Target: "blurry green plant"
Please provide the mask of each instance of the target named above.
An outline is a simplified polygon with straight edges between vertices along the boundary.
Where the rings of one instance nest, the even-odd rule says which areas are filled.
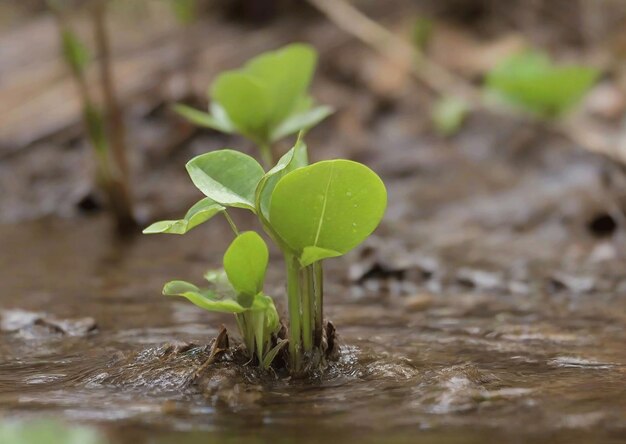
[[[561,116],[576,105],[595,82],[599,75],[599,71],[591,67],[579,66],[555,66],[546,54],[533,51],[525,51],[505,59],[488,74],[485,84],[488,92],[499,99],[521,108],[543,118],[556,118]]]
[[[7,421],[0,423],[0,443],[9,444],[103,444],[107,441],[93,429],[83,426],[70,426],[57,421],[49,420],[39,420],[26,422],[19,421]]]
[[[104,95],[105,109],[101,110],[92,97],[92,93],[87,80],[87,70],[92,58],[90,52],[70,26],[62,6],[63,2],[56,0],[48,0],[48,4],[56,19],[60,35],[62,56],[72,75],[81,101],[83,120],[87,136],[93,147],[97,169],[97,181],[101,189],[103,190],[116,221],[118,231],[124,234],[137,228],[133,213],[128,175],[124,137],[123,121],[114,96],[111,71],[109,64],[108,39],[104,23],[104,9],[106,5],[105,1],[93,2],[92,12],[95,41],[99,49],[99,64]]]
[[[294,146],[267,173],[253,157],[237,151],[226,149],[207,153],[196,157],[187,163],[187,170],[194,184],[206,197],[194,206],[182,220],[157,222],[146,229],[143,233],[170,233],[181,234],[220,213],[225,215],[237,235],[238,230],[227,212],[227,208],[241,208],[255,213],[263,228],[283,253],[286,262],[289,321],[289,355],[291,371],[295,374],[316,369],[323,363],[326,350],[323,319],[323,260],[345,254],[366,239],[379,224],[386,206],[386,192],[384,184],[376,174],[364,165],[348,160],[329,160],[308,165],[307,147],[300,137]],[[267,262],[267,252],[261,239],[253,233],[244,233],[236,238],[224,257],[224,266],[227,277],[236,294],[234,298],[220,299],[185,283],[167,284],[164,293],[183,295],[198,305],[201,301],[206,309],[215,309],[217,303],[227,303],[230,311],[245,309],[242,313],[252,313],[244,320],[254,334],[247,337],[246,328],[239,324],[249,353],[254,354],[252,336],[255,340],[257,361],[266,367],[269,358],[258,352],[262,343],[261,351],[270,350],[267,333],[274,334],[277,327],[274,305],[262,292],[262,279]],[[240,299],[241,295],[245,295],[245,304]],[[257,297],[259,308],[255,313]]]
[[[252,59],[240,69],[225,72],[218,76],[211,86],[209,92],[211,100],[209,114],[184,105],[176,105],[174,110],[194,124],[230,134],[237,133],[251,140],[257,145],[264,163],[268,168],[276,162],[272,145],[278,140],[314,126],[333,112],[329,106],[315,106],[308,92],[315,68],[317,57],[315,50],[307,44],[292,44],[278,50],[264,53]]]
[[[450,136],[459,131],[469,112],[469,107],[466,102],[453,96],[446,96],[439,99],[434,106],[431,117],[435,128],[438,133],[444,136]]]

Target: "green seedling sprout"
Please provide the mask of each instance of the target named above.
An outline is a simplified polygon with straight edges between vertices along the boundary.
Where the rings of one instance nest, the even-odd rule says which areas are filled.
[[[382,218],[386,205],[386,192],[384,184],[374,172],[362,164],[347,160],[329,160],[308,165],[307,147],[300,137],[294,146],[267,173],[253,157],[237,151],[226,149],[207,153],[196,157],[187,163],[187,170],[194,184],[206,197],[189,210],[183,219],[157,222],[146,229],[144,233],[167,233],[182,234],[219,214],[224,214],[236,233],[237,229],[227,211],[232,208],[248,210],[255,214],[264,230],[282,252],[286,262],[289,323],[288,335],[290,368],[293,374],[314,370],[324,363],[325,352],[323,307],[324,303],[323,260],[343,255],[358,245],[372,233]],[[238,297],[226,299],[230,307],[252,308],[260,294],[269,306],[271,298],[265,298],[260,286],[267,262],[266,252],[262,252],[260,237],[252,232],[239,235],[224,257],[224,268],[229,281]],[[278,325],[267,319],[277,319],[273,303],[262,315],[249,314],[240,329],[249,353],[254,349],[259,362],[267,362],[269,358],[262,354],[271,347],[267,334]],[[214,297],[184,283],[180,292],[166,286],[166,294],[194,295],[196,305]],[[246,330],[249,324],[252,331],[264,332],[255,336],[254,343]],[[247,306],[238,298],[245,295]],[[273,344],[273,350],[284,343]]]
[[[225,72],[218,76],[209,89],[210,101],[209,113],[183,105],[175,105],[174,110],[194,124],[230,134],[237,133],[253,141],[257,146],[264,164],[268,169],[276,160],[273,147],[274,143],[285,137],[313,127],[333,112],[329,106],[315,106],[308,92],[317,61],[316,51],[310,46],[305,44],[292,44],[278,50],[264,53],[252,59],[240,69]]]
[[[250,231],[237,235],[225,253],[223,260],[223,271],[210,271],[205,276],[212,288],[199,288],[192,284],[184,281],[172,281],[164,285],[163,295],[184,297],[199,307],[209,311],[235,314],[238,327],[250,359],[256,361],[261,368],[268,369],[286,341],[280,341],[277,337],[280,326],[279,317],[272,298],[263,293],[263,288],[269,255],[266,244],[258,234]]]
[[[108,39],[104,21],[105,2],[96,2],[92,7],[94,38],[98,51],[101,82],[105,107],[104,111],[96,104],[89,86],[86,72],[91,60],[90,52],[73,31],[58,1],[49,0],[48,4],[56,19],[58,25],[61,43],[62,56],[71,74],[78,91],[82,106],[82,114],[87,136],[93,147],[97,166],[97,181],[104,192],[116,221],[118,232],[125,233],[132,231],[136,226],[133,211],[128,177],[129,173],[126,158],[126,150],[124,138],[124,123],[116,100],[111,72]]]
[[[577,104],[598,78],[599,72],[593,68],[581,66],[555,66],[546,54],[533,51],[526,51],[507,58],[488,74],[486,81],[486,88],[489,93],[501,100],[525,110],[541,118],[557,118],[563,115]]]

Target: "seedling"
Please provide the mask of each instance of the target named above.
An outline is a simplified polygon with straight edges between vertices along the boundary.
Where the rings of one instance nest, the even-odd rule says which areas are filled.
[[[545,54],[531,51],[527,51],[512,56],[504,61],[488,74],[486,81],[486,86],[489,92],[500,99],[543,118],[556,118],[561,116],[576,105],[595,82],[598,77],[599,73],[596,69],[582,66],[555,66]]]
[[[279,317],[271,297],[263,294],[263,287],[269,256],[266,244],[257,233],[250,231],[236,236],[223,258],[223,271],[210,271],[204,275],[212,287],[201,289],[185,281],[173,281],[166,284],[163,290],[164,295],[185,297],[197,306],[208,311],[231,313],[235,315],[238,327],[250,359],[256,361],[260,367],[267,369],[286,342],[276,338],[280,327]]]
[[[237,133],[251,140],[257,145],[265,166],[269,168],[276,161],[272,146],[277,141],[285,137],[313,127],[333,112],[329,106],[315,106],[308,92],[315,68],[317,57],[315,50],[307,44],[291,44],[281,49],[264,53],[252,59],[240,69],[221,73],[209,88],[210,101],[210,113],[197,110],[184,105],[176,105],[174,109],[194,124],[230,134]]]
[[[108,37],[104,23],[105,3],[97,1],[92,7],[94,38],[98,51],[100,71],[105,109],[101,110],[92,97],[92,92],[88,83],[86,71],[91,60],[90,52],[73,31],[58,0],[48,0],[48,4],[56,18],[61,40],[62,56],[71,73],[81,101],[84,126],[89,140],[93,146],[97,168],[97,179],[99,186],[103,189],[117,224],[118,232],[125,233],[137,228],[132,209],[124,135],[124,123],[115,96],[109,56]]]
[[[245,209],[256,214],[262,227],[282,252],[286,261],[289,322],[289,357],[291,371],[296,374],[317,369],[324,361],[325,352],[323,306],[323,260],[343,255],[358,245],[372,233],[382,218],[386,205],[386,190],[380,178],[366,166],[349,160],[329,160],[308,165],[306,144],[300,139],[267,173],[251,156],[229,149],[211,152],[196,157],[187,163],[187,170],[193,182],[206,196],[180,220],[157,222],[146,229],[144,233],[172,233],[181,234],[220,213],[225,215],[236,233],[237,229],[227,213],[229,208]],[[261,311],[264,318],[250,314],[245,321],[253,324],[252,331],[260,331],[263,324],[263,335],[256,334],[254,346],[244,327],[240,326],[248,351],[265,364],[269,358],[263,352],[282,345],[270,339],[278,326],[273,303],[262,292],[260,284],[267,262],[266,250],[261,247],[262,239],[253,233],[239,234],[224,258],[225,272],[238,297],[218,300],[212,294],[185,283],[167,284],[165,294],[181,294],[197,304],[211,300],[204,308],[220,306],[227,302],[230,310],[250,309],[253,313],[257,298],[267,304]],[[241,295],[245,295],[245,305],[241,299]]]

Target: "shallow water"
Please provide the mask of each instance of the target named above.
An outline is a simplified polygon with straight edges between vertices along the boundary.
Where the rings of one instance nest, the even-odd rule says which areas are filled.
[[[389,181],[391,194],[390,216],[368,247],[341,260],[328,261],[327,317],[336,323],[342,346],[340,360],[312,382],[258,377],[252,369],[217,364],[200,386],[188,387],[188,378],[206,355],[204,348],[223,321],[234,332],[230,317],[206,313],[185,302],[160,296],[162,282],[176,278],[198,281],[204,270],[218,265],[228,237],[221,221],[183,236],[141,237],[121,244],[101,234],[109,229],[104,217],[57,219],[2,227],[0,273],[3,332],[0,336],[0,408],[5,417],[58,416],[68,420],[98,424],[117,442],[306,442],[358,440],[365,442],[521,442],[540,439],[544,442],[623,442],[626,436],[626,288],[618,238],[597,240],[580,229],[589,212],[584,200],[568,217],[575,222],[563,223],[563,204],[582,187],[597,187],[593,164],[561,181],[549,171],[533,185],[543,190],[551,183],[552,197],[537,200],[525,189],[532,179],[495,187],[482,197],[469,194],[428,203],[427,177]],[[267,291],[283,301],[281,261],[275,256],[270,270]],[[423,195],[422,224],[410,225],[414,209],[406,204],[408,191],[420,189]],[[534,211],[545,215],[530,229],[512,229],[517,219],[531,220]],[[501,216],[500,200],[523,207],[525,214]],[[586,160],[574,157],[572,169]],[[440,192],[445,193],[446,181],[439,179]],[[199,346],[187,350],[189,341]]]

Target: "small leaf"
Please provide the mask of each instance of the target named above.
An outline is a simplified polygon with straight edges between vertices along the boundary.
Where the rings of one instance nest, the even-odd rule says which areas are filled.
[[[455,134],[461,127],[466,117],[469,110],[467,103],[464,101],[451,96],[449,97],[444,97],[438,100],[435,105],[432,114],[432,119],[438,133],[447,136]]]
[[[491,93],[495,94],[504,100],[545,118],[558,117],[576,105],[595,82],[599,74],[598,70],[589,67],[579,66],[554,66],[548,57],[544,54],[531,51],[527,51],[520,54],[513,55],[505,60],[489,73],[486,80],[486,86]]]
[[[211,87],[211,95],[227,113],[229,119],[242,134],[258,139],[267,139],[267,130],[271,116],[271,95],[266,85],[261,82],[251,75],[235,71],[231,71],[221,74]]]
[[[276,141],[282,138],[300,131],[309,129],[313,127],[329,116],[334,112],[333,108],[328,106],[321,106],[308,110],[293,114],[280,123],[280,125],[272,132],[271,139],[272,141]]]
[[[82,72],[90,60],[90,55],[86,46],[82,43],[74,32],[67,28],[62,31],[62,47],[63,55],[66,61],[75,72]]]
[[[296,43],[284,47],[278,50],[264,53],[252,59],[244,66],[243,71],[257,79],[266,86],[271,100],[270,117],[270,125],[276,125],[292,113],[300,99],[306,92],[310,85],[317,60],[316,51],[309,45]]]
[[[269,209],[270,199],[275,186],[282,177],[288,173],[296,169],[308,165],[307,145],[299,138],[294,147],[289,150],[286,154],[282,156],[274,167],[266,173],[257,186],[256,195],[256,200],[257,208],[265,219],[269,220]]]
[[[217,214],[225,210],[226,208],[209,198],[204,198],[192,206],[185,215],[183,219],[175,220],[167,220],[154,223],[142,231],[145,234],[167,233],[176,234],[184,234],[199,225],[207,221]]]
[[[280,351],[288,344],[288,340],[280,340],[272,349],[267,352],[263,359],[263,369],[269,369],[272,363]]]
[[[163,294],[167,296],[179,296],[184,297],[197,306],[208,311],[227,313],[241,313],[247,310],[233,299],[220,299],[216,293],[207,289],[201,289],[190,283],[183,281],[172,281],[164,285]]]
[[[267,247],[263,239],[255,231],[249,231],[243,233],[236,237],[229,247],[224,256],[224,268],[230,282],[237,292],[247,295],[253,296],[262,291],[266,271],[268,263],[269,255]]]
[[[235,126],[229,118],[227,113],[221,105],[215,101],[212,101],[209,106],[210,113],[213,117],[220,127],[224,128],[224,132],[230,133],[234,133],[236,130]]]
[[[195,125],[216,130],[221,132],[228,133],[234,132],[234,128],[231,126],[225,125],[223,121],[214,116],[183,104],[175,104],[172,108],[176,113]]]
[[[186,168],[195,186],[207,196],[223,206],[243,208],[255,211],[255,190],[264,173],[263,168],[251,157],[240,152],[227,149],[207,153],[194,158],[187,163]]]
[[[384,184],[374,172],[362,164],[347,160],[332,160],[321,162],[295,170],[286,175],[278,182],[271,197],[270,210],[270,223],[276,232],[290,249],[300,258],[301,265],[305,266],[322,259],[344,254],[356,246],[371,234],[378,225],[385,210],[387,198]]]

